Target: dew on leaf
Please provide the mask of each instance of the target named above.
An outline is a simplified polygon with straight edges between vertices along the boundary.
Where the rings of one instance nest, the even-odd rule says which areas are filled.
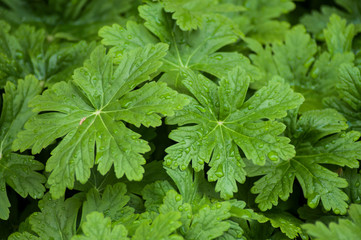
[[[272,161],[277,161],[278,159],[278,154],[276,152],[272,151],[267,154],[268,158]]]
[[[217,169],[215,173],[215,175],[219,178],[223,177],[224,175],[223,168],[222,164],[219,164]]]
[[[178,194],[175,196],[175,200],[178,202],[182,200],[182,196],[179,194]]]

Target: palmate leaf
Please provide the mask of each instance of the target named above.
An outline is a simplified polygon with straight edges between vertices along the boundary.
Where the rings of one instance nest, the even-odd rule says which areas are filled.
[[[169,137],[177,143],[166,149],[165,165],[173,168],[180,167],[183,171],[191,161],[196,172],[202,170],[206,162],[211,167],[207,174],[209,181],[217,181],[216,191],[221,193],[221,198],[230,198],[237,189],[236,182],[244,182],[245,178],[244,163],[240,156],[239,149],[244,153],[247,159],[259,165],[265,164],[267,158],[273,161],[292,158],[295,154],[294,149],[289,143],[289,139],[279,136],[285,128],[283,124],[273,120],[286,116],[286,111],[297,107],[303,102],[303,97],[299,94],[293,92],[281,79],[275,78],[265,87],[256,92],[252,97],[245,101],[250,79],[246,73],[237,67],[229,73],[227,77],[221,80],[218,85],[201,75],[195,76],[184,81],[184,84],[193,95],[190,99],[190,103],[182,110],[177,112],[175,116],[167,119],[167,124],[176,124],[183,126],[171,132]]]
[[[338,111],[343,114],[350,124],[350,128],[356,130],[361,131],[361,115],[360,111],[361,107],[361,78],[360,69],[349,64],[345,64],[340,67],[338,78],[341,80],[337,87],[338,92],[338,97],[332,97],[325,99],[326,106],[334,108]]]
[[[83,41],[76,43],[60,43],[50,42],[46,37],[46,32],[42,29],[38,30],[30,26],[22,25],[12,33],[8,24],[0,21],[0,88],[4,86],[7,80],[15,83],[19,78],[24,78],[27,74],[32,74],[46,86],[48,86],[57,82],[69,79],[74,69],[81,66],[95,45],[94,43],[87,44]]]
[[[322,31],[326,26],[330,17],[337,14],[339,16],[347,20],[347,22],[355,24],[356,33],[357,32],[361,31],[360,17],[361,9],[361,4],[359,1],[349,0],[335,0],[336,4],[340,6],[344,10],[331,6],[325,5],[321,7],[320,11],[314,11],[310,14],[305,14],[301,19],[301,23],[306,26],[307,30],[312,33],[317,37],[321,39],[323,38]]]
[[[107,240],[125,240],[129,239],[127,236],[127,229],[123,225],[119,224],[112,227],[110,218],[104,217],[103,213],[95,212],[89,213],[86,218],[88,220],[82,225],[82,229],[84,233],[84,236],[77,235],[71,238],[73,240],[100,240],[98,239]]]
[[[267,43],[284,40],[285,34],[289,28],[290,24],[285,21],[279,21],[278,18],[291,11],[295,8],[295,4],[290,0],[221,0],[221,2],[231,4],[244,6],[244,11],[232,13],[225,13],[230,19],[236,23],[238,27],[246,36],[254,39],[261,43]]]
[[[289,160],[276,164],[271,163],[264,167],[252,166],[246,169],[248,176],[253,176],[266,175],[255,182],[254,187],[250,190],[257,195],[256,201],[259,205],[260,209],[264,211],[278,204],[278,199],[287,200],[292,191],[295,178],[297,179],[302,188],[304,196],[308,201],[308,205],[312,208],[316,208],[321,200],[324,208],[328,211],[332,209],[337,214],[345,214],[347,209],[347,204],[348,196],[340,189],[347,187],[347,181],[339,177],[337,173],[330,170],[321,164],[337,165],[341,167],[346,166],[354,168],[359,166],[358,159],[360,155],[361,143],[357,141],[361,134],[357,132],[340,133],[347,128],[346,121],[343,116],[334,110],[328,109],[324,110],[315,110],[304,113],[298,121],[296,113],[293,119],[287,123],[287,136],[291,138],[291,142],[296,148],[296,156]]]
[[[113,46],[111,50],[117,54],[121,55],[126,49],[130,49],[150,43],[164,42],[170,45],[168,54],[164,57],[162,66],[159,70],[165,73],[161,76],[161,81],[165,81],[170,86],[178,90],[185,90],[181,83],[190,70],[206,72],[220,78],[227,74],[234,66],[240,66],[250,72],[256,79],[259,74],[257,69],[249,63],[249,60],[241,54],[234,52],[218,52],[219,49],[231,43],[236,42],[238,38],[230,24],[224,21],[222,17],[212,16],[202,18],[203,28],[190,32],[183,32],[175,23],[168,14],[165,13],[160,3],[149,3],[139,8],[140,15],[145,21],[144,26],[133,22],[128,22],[126,29],[118,25],[114,25],[111,27],[104,27],[99,31],[99,35],[103,38],[102,43],[109,46]]]
[[[234,12],[239,11],[244,9],[243,7],[230,4],[220,4],[218,0],[201,0],[197,1],[189,0],[161,0],[161,2],[164,7],[165,11],[173,13],[172,18],[176,20],[177,25],[184,31],[194,30],[202,26],[204,17],[215,13],[228,12]]]
[[[322,52],[316,60],[317,47],[316,42],[312,39],[303,26],[296,26],[286,33],[284,42],[277,42],[263,48],[260,43],[248,38],[249,47],[257,54],[252,54],[250,57],[255,65],[259,67],[263,72],[264,77],[253,85],[257,88],[269,80],[271,76],[278,75],[282,77],[298,92],[302,93],[306,99],[300,110],[302,112],[309,110],[319,109],[323,108],[322,101],[325,97],[332,96],[335,91],[335,87],[338,81],[337,74],[340,65],[344,63],[352,63],[354,59],[354,55],[351,51],[351,43],[354,36],[353,25],[347,25],[344,20],[336,16],[332,16],[326,29],[324,29],[328,51]]]
[[[15,138],[18,132],[22,130],[25,122],[35,114],[30,109],[27,105],[30,100],[40,93],[41,89],[39,82],[35,77],[29,75],[23,80],[19,80],[17,87],[9,81],[5,87],[5,92],[3,95],[3,104],[0,121],[0,219],[6,219],[10,216],[8,208],[10,205],[6,191],[6,184],[10,186],[20,195],[24,198],[29,195],[34,198],[41,198],[45,190],[43,184],[46,180],[44,176],[36,171],[43,170],[43,164],[35,160],[33,156],[17,154],[11,151],[11,145]]]
[[[29,216],[29,222],[31,226],[31,232],[16,233],[12,234],[9,238],[10,240],[21,239],[25,240],[26,239],[70,239],[76,232],[76,222],[79,209],[81,205],[81,198],[78,196],[74,196],[71,198],[65,200],[62,198],[55,200],[53,200],[50,194],[46,194],[43,198],[39,203],[40,212],[36,212]]]
[[[144,171],[141,165],[145,164],[145,160],[141,154],[146,152],[150,149],[146,141],[139,139],[140,135],[127,128],[123,122],[123,120],[138,126],[142,125],[155,127],[161,124],[160,117],[174,114],[174,110],[182,108],[186,102],[185,98],[165,86],[165,83],[146,83],[137,90],[131,91],[136,87],[149,79],[149,75],[155,73],[161,64],[160,60],[166,53],[167,47],[164,43],[135,49],[124,55],[119,65],[113,65],[112,54],[105,54],[105,48],[99,46],[91,55],[90,60],[85,63],[83,67],[76,70],[73,76],[74,80],[68,83],[60,82],[33,100],[30,104],[38,114],[25,125],[25,131],[21,132],[14,143],[13,148],[23,151],[31,147],[33,155],[50,144],[57,138],[64,137],[53,151],[46,165],[46,170],[51,172],[48,181],[53,198],[57,198],[63,195],[66,188],[73,188],[75,177],[79,182],[85,183],[90,175],[90,168],[97,163],[98,171],[103,175],[109,171],[113,164],[118,179],[125,174],[129,180],[140,180]],[[95,151],[96,144],[96,159],[94,159]]]
[[[323,223],[317,222],[314,224],[304,224],[303,227],[313,238],[311,239],[320,240],[326,240],[330,239],[341,240],[355,240],[360,239],[361,235],[361,205],[355,204],[351,204],[348,212],[349,214],[349,219],[340,219],[337,224],[334,222],[330,223],[328,227]]]

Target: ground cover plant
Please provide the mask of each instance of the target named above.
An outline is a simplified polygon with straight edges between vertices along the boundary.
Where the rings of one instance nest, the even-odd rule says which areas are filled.
[[[361,240],[361,140],[361,0],[72,0],[0,0],[0,238],[14,240],[53,239],[131,239],[136,240],[149,239],[228,240],[338,239]]]

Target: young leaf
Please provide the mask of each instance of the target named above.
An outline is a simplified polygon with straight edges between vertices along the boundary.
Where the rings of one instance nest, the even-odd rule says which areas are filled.
[[[296,156],[289,160],[276,164],[271,163],[264,167],[254,166],[247,168],[247,176],[253,176],[266,175],[256,181],[251,191],[258,195],[256,199],[260,209],[264,211],[278,204],[278,199],[287,200],[292,191],[295,178],[297,179],[303,190],[304,196],[308,201],[308,205],[312,208],[316,208],[321,199],[324,208],[328,211],[332,209],[337,214],[345,214],[347,209],[347,204],[348,196],[339,188],[344,188],[348,185],[345,179],[338,177],[337,173],[333,172],[321,164],[327,164],[354,168],[359,166],[358,159],[360,155],[360,151],[361,143],[357,141],[361,134],[357,132],[340,133],[347,128],[346,120],[342,117],[343,116],[332,109],[321,110],[309,111],[303,114],[293,127],[288,124],[289,131],[285,131],[296,149]]]
[[[287,138],[279,136],[285,128],[283,124],[273,120],[284,117],[287,110],[298,107],[303,102],[303,97],[299,94],[294,93],[282,80],[274,78],[266,87],[261,89],[245,102],[245,99],[250,79],[242,69],[237,68],[229,73],[227,77],[221,80],[218,85],[201,75],[195,76],[184,81],[184,84],[193,95],[190,99],[191,103],[182,110],[177,112],[175,116],[167,119],[167,124],[176,124],[183,126],[171,132],[170,138],[178,143],[166,149],[165,165],[174,168],[179,167],[184,171],[191,161],[196,172],[204,168],[204,163],[208,163],[211,168],[208,172],[208,181],[217,181],[216,191],[221,193],[221,198],[230,198],[237,189],[236,181],[242,183],[245,179],[244,164],[239,152],[239,147],[248,159],[259,165],[265,164],[266,160],[291,159],[294,155],[294,150]]]
[[[127,236],[127,230],[122,224],[118,224],[113,227],[109,218],[103,216],[103,214],[98,212],[92,212],[86,216],[87,221],[83,223],[82,228],[84,235],[82,236],[78,235],[71,238],[73,240],[96,240],[100,239],[105,240],[125,240],[129,239]]]
[[[44,176],[36,171],[43,170],[43,164],[35,160],[33,156],[16,154],[11,151],[11,145],[17,135],[22,129],[26,121],[30,118],[35,115],[28,106],[28,102],[42,91],[38,81],[35,77],[29,75],[23,80],[19,80],[17,86],[8,81],[5,87],[5,92],[3,96],[3,104],[0,121],[0,219],[7,219],[9,216],[9,211],[10,203],[7,196],[6,189],[6,183],[10,186],[19,194],[24,198],[29,195],[34,198],[41,198],[45,190],[43,184],[46,180]]]
[[[180,214],[177,212],[170,212],[166,214],[159,214],[153,221],[150,225],[146,222],[142,222],[136,231],[131,240],[143,240],[145,235],[149,239],[175,240],[182,240],[183,238],[178,235],[170,235],[181,226],[181,222],[177,221],[180,219]]]
[[[92,54],[90,60],[86,61],[83,67],[76,70],[73,77],[73,81],[68,83],[60,82],[33,100],[31,105],[38,114],[25,125],[25,131],[21,132],[14,143],[13,148],[23,150],[31,148],[33,154],[40,152],[57,138],[64,137],[54,150],[46,165],[46,170],[51,172],[48,181],[53,198],[57,198],[63,195],[66,188],[73,188],[75,177],[79,182],[84,183],[89,179],[90,171],[94,164],[98,164],[98,171],[103,175],[108,172],[113,164],[116,175],[119,179],[125,174],[129,180],[140,180],[144,171],[141,165],[145,164],[145,160],[141,154],[150,150],[146,141],[139,139],[140,135],[127,128],[122,120],[129,122],[137,126],[141,124],[154,127],[160,125],[160,114],[165,116],[174,114],[174,110],[179,109],[186,103],[185,99],[174,91],[166,87],[164,83],[146,83],[137,90],[133,89],[150,78],[149,75],[153,74],[162,63],[158,60],[165,55],[167,48],[166,44],[158,44],[135,49],[124,55],[120,64],[114,66],[111,54],[105,54],[105,48],[101,47],[96,48]],[[95,151],[96,143],[96,159],[94,159]]]
[[[64,199],[53,200],[50,195],[51,194],[46,194],[43,199],[39,201],[39,207],[41,212],[36,212],[29,216],[29,220],[31,227],[31,232],[33,236],[31,238],[29,230],[29,234],[25,233],[22,234],[16,233],[11,236],[10,239],[70,239],[76,232],[76,221],[78,213],[81,203],[79,197],[75,196],[64,201]],[[34,236],[39,236],[39,238],[35,238]]]
[[[181,82],[190,70],[206,72],[220,78],[224,76],[230,70],[237,65],[249,71],[256,78],[258,75],[258,71],[254,66],[250,65],[249,60],[239,53],[233,52],[218,52],[219,49],[231,43],[237,42],[237,36],[234,32],[231,25],[223,21],[221,17],[213,16],[202,18],[203,28],[192,32],[184,32],[176,26],[173,20],[164,12],[161,4],[157,3],[149,3],[139,8],[140,16],[145,19],[144,27],[133,22],[127,22],[127,30],[118,25],[103,28],[99,31],[99,35],[103,38],[102,43],[114,47],[110,50],[121,55],[124,50],[136,47],[143,46],[148,43],[155,43],[160,41],[170,45],[169,51],[163,60],[163,65],[160,70],[166,73],[161,76],[161,81],[165,81],[170,86],[179,90],[184,90],[184,86],[181,86]]]
[[[352,29],[351,25],[346,28],[342,23],[341,19],[332,19],[332,21],[327,29],[326,28],[329,49],[321,54],[317,60],[315,60],[315,55],[317,51],[317,47],[316,42],[312,39],[303,26],[295,26],[286,34],[284,43],[278,42],[264,48],[257,42],[251,39],[247,40],[249,46],[257,55],[254,54],[250,56],[254,64],[258,66],[263,71],[264,77],[262,81],[256,82],[255,86],[261,85],[268,81],[270,76],[277,75],[282,77],[298,92],[302,93],[305,98],[305,102],[301,107],[300,112],[323,108],[322,99],[333,94],[337,80],[336,74],[340,65],[344,63],[351,63],[354,59],[354,55],[350,52],[341,52],[341,48],[349,49],[346,46],[342,47],[338,44],[348,45],[349,39],[342,43],[333,43],[340,37],[334,34],[336,29],[341,30],[350,31],[346,29]],[[340,25],[344,27],[340,29]]]
[[[82,218],[81,222],[85,222],[85,218],[88,218],[88,215],[95,211],[104,214],[105,217],[108,217],[114,222],[125,224],[130,221],[135,221],[136,217],[134,214],[134,209],[125,205],[129,202],[130,198],[126,193],[126,185],[122,183],[118,183],[112,186],[110,185],[107,186],[102,194],[99,193],[97,189],[92,189],[88,192],[86,196],[86,200],[83,204],[82,213]]]
[[[354,204],[349,207],[349,213],[350,219],[340,219],[338,223],[330,223],[328,227],[324,224],[320,222],[316,222],[315,224],[304,224],[303,227],[308,233],[308,234],[312,236],[318,240],[326,240],[330,239],[341,240],[355,240],[360,239],[361,235],[361,205]]]

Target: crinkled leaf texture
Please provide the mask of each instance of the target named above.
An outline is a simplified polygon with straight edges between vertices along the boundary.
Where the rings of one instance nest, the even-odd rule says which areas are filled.
[[[81,205],[81,198],[78,196],[74,196],[71,198],[65,200],[62,198],[55,200],[49,194],[45,194],[43,198],[39,203],[40,212],[36,212],[29,216],[29,221],[31,228],[31,232],[29,228],[28,232],[16,233],[12,234],[9,238],[10,240],[21,239],[70,239],[76,232],[76,222],[79,209]]]
[[[239,11],[245,8],[231,4],[220,4],[218,0],[200,0],[196,1],[192,0],[161,0],[162,3],[166,12],[172,12],[172,18],[176,20],[177,25],[184,31],[194,30],[202,26],[203,21],[202,21],[205,16],[210,15],[215,13],[228,12],[232,12]]]
[[[300,112],[323,108],[322,101],[324,97],[331,96],[335,91],[335,86],[338,81],[337,74],[340,65],[344,63],[352,63],[354,59],[354,55],[351,51],[351,43],[354,36],[353,25],[346,25],[345,21],[336,16],[333,16],[325,31],[327,46],[328,51],[323,51],[316,59],[317,45],[314,39],[308,34],[303,26],[296,26],[286,33],[284,42],[276,42],[266,46],[265,48],[258,42],[251,39],[247,39],[250,49],[257,53],[250,56],[254,64],[262,70],[264,76],[261,81],[256,82],[253,87],[257,88],[261,86],[275,75],[281,76],[298,92],[302,93],[306,99],[304,104],[300,107]]]
[[[303,97],[299,94],[292,91],[288,85],[284,83],[282,79],[276,78],[269,82],[269,84],[258,91],[250,98],[245,100],[250,80],[249,76],[241,68],[236,68],[224,78],[220,80],[218,85],[202,75],[195,75],[185,80],[184,84],[192,94],[189,104],[182,110],[177,112],[175,116],[167,119],[167,124],[177,124],[182,127],[172,131],[169,137],[177,143],[166,149],[165,165],[173,168],[180,167],[183,171],[191,161],[196,172],[202,170],[206,162],[211,167],[208,173],[208,181],[217,181],[216,191],[221,193],[221,197],[228,199],[237,191],[236,182],[244,183],[245,179],[244,163],[239,152],[241,149],[247,159],[259,165],[264,165],[267,160],[276,161],[280,159],[287,160],[293,157],[295,153],[293,146],[289,144],[289,139],[280,135],[286,127],[274,119],[285,117],[289,109],[297,108],[303,101]]]
[[[163,60],[163,66],[159,69],[165,73],[160,80],[166,82],[171,87],[178,90],[184,91],[184,87],[181,83],[183,79],[187,76],[189,71],[203,71],[220,78],[226,75],[228,71],[237,65],[249,71],[255,79],[259,74],[257,69],[251,65],[248,59],[239,53],[233,52],[225,52],[217,51],[221,48],[237,41],[238,38],[233,29],[231,24],[224,22],[223,18],[218,16],[209,16],[202,19],[203,28],[190,32],[185,32],[177,27],[171,17],[164,12],[161,4],[157,3],[150,3],[139,8],[140,15],[145,21],[144,26],[133,22],[129,21],[126,29],[118,25],[114,25],[111,27],[104,27],[99,31],[99,35],[103,38],[102,43],[106,45],[113,46],[111,50],[117,54],[121,55],[126,49],[130,49],[150,43],[163,42],[169,44],[169,51]]]
[[[343,64],[340,69],[338,76],[341,82],[337,85],[338,92],[338,96],[325,99],[325,104],[329,107],[335,108],[338,111],[344,115],[349,122],[351,128],[360,131],[361,129],[361,78],[360,69],[349,64]]]
[[[308,233],[310,235],[315,238],[312,239],[321,240],[327,240],[331,239],[340,240],[357,240],[361,238],[361,205],[356,204],[352,204],[349,209],[348,214],[349,212],[349,219],[340,219],[337,224],[334,222],[330,223],[328,227],[323,223],[318,221],[314,224],[304,224],[303,227]]]
[[[96,164],[99,172],[104,175],[114,164],[114,170],[118,179],[124,175],[130,180],[140,180],[144,171],[142,166],[146,161],[141,154],[147,152],[150,148],[145,140],[140,139],[140,135],[126,127],[123,121],[139,126],[141,125],[154,127],[161,125],[161,116],[173,115],[175,110],[183,107],[187,102],[184,97],[167,87],[165,83],[158,82],[151,82],[140,85],[149,79],[151,74],[155,73],[161,64],[160,59],[166,54],[167,44],[157,44],[135,49],[126,53],[119,64],[114,65],[112,55],[105,53],[105,48],[100,46],[93,51],[89,60],[85,62],[84,67],[75,70],[72,82],[60,82],[44,92],[41,96],[36,97],[30,104],[38,114],[25,124],[25,130],[19,134],[13,146],[15,150],[24,150],[30,148],[33,154],[38,153],[58,138],[63,138],[51,153],[52,155],[47,161],[46,170],[51,173],[48,179],[52,196],[57,198],[63,195],[66,188],[73,188],[75,179],[83,184],[89,179],[91,168]],[[138,85],[139,89],[134,90]]]
[[[337,173],[332,171],[322,164],[336,165],[342,167],[347,166],[353,168],[359,167],[358,159],[361,153],[361,142],[357,142],[361,134],[354,131],[340,133],[348,127],[343,116],[333,109],[307,111],[297,121],[297,112],[290,113],[290,117],[286,120],[287,126],[286,135],[290,138],[296,149],[296,156],[279,164],[271,163],[264,167],[254,166],[250,166],[247,170],[248,176],[253,176],[266,175],[255,182],[254,187],[251,189],[252,193],[258,194],[256,201],[259,205],[259,208],[264,211],[271,208],[274,205],[278,205],[278,199],[287,200],[292,192],[295,177],[301,185],[305,197],[308,201],[308,205],[312,208],[316,208],[321,200],[324,208],[328,211],[332,209],[336,214],[345,214],[348,206],[347,202],[348,196],[340,189],[348,186],[347,181],[339,177]]]
[[[86,216],[86,222],[82,225],[82,229],[85,235],[82,236],[78,235],[71,238],[73,240],[125,240],[129,239],[127,236],[127,230],[124,226],[120,224],[113,227],[112,226],[110,218],[104,218],[104,214],[97,212],[92,212]]]
[[[0,219],[7,219],[9,216],[9,211],[10,203],[7,196],[6,189],[6,183],[10,186],[20,195],[24,198],[29,195],[34,198],[41,198],[45,190],[43,184],[46,180],[44,176],[36,171],[43,170],[43,164],[35,160],[33,156],[17,154],[11,151],[11,145],[19,131],[21,131],[26,121],[35,115],[28,106],[28,102],[38,94],[40,93],[41,89],[39,82],[34,76],[29,75],[23,80],[18,80],[17,86],[8,81],[5,87],[5,92],[3,96],[3,106],[0,121]]]

